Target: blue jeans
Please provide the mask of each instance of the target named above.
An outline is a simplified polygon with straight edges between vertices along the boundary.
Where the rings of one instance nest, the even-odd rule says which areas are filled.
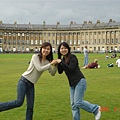
[[[84,66],[88,64],[88,56],[84,56]]]
[[[98,105],[89,103],[89,102],[83,100],[85,89],[86,91],[86,80],[83,78],[82,78],[75,87],[70,87],[70,97],[72,110],[73,118],[73,120],[80,120],[80,109],[82,109],[86,111],[94,114],[95,116],[97,114],[98,110]]]
[[[17,100],[15,100],[7,102],[0,102],[0,111],[3,111],[15,108],[22,106],[22,105],[24,101],[25,95],[26,95],[27,104],[26,115],[26,120],[32,120],[33,115],[34,99],[34,84],[28,81],[26,78],[22,77],[21,77],[18,83],[17,90]]]

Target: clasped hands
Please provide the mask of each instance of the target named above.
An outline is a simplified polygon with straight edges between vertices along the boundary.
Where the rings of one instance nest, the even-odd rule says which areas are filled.
[[[61,59],[57,59],[55,60],[51,60],[53,61],[49,64],[53,65],[56,65],[61,62]]]

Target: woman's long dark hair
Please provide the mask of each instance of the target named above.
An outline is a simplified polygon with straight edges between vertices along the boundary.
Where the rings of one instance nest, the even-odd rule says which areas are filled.
[[[71,51],[70,53],[70,48],[68,44],[69,43],[63,42],[58,46],[58,59],[61,59],[62,54],[60,52],[60,48],[62,45],[68,49],[68,52],[65,59],[65,63],[68,63],[70,57]]]
[[[42,61],[42,48],[44,48],[48,46],[50,46],[50,54],[46,56],[46,59],[51,62],[53,59],[52,47],[50,43],[49,42],[45,42],[41,45],[40,52],[39,54],[38,54],[40,62]]]

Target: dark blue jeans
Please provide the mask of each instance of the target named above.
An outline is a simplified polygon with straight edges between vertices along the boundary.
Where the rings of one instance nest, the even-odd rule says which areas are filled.
[[[17,90],[17,100],[15,100],[7,102],[0,102],[0,111],[3,111],[15,108],[22,106],[22,105],[24,101],[25,95],[26,95],[27,104],[26,115],[26,120],[32,120],[33,115],[34,99],[34,84],[28,81],[26,78],[22,77],[21,77],[18,83]]]

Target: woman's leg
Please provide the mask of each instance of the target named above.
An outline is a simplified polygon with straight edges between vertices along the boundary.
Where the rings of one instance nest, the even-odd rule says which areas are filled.
[[[0,111],[3,111],[11,109],[18,107],[19,107],[23,104],[26,92],[26,83],[22,82],[24,81],[19,80],[17,88],[17,100],[10,101],[8,102],[0,102]]]
[[[27,105],[26,116],[26,120],[32,120],[33,116],[34,100],[34,84],[30,83],[29,84],[27,88],[27,92],[26,95]]]
[[[86,65],[81,68],[84,69],[88,68],[88,65]]]
[[[88,56],[85,56],[84,59],[84,66],[88,64]]]
[[[84,67],[86,64],[86,57],[84,55]]]
[[[99,106],[95,104],[92,104],[88,102],[83,100],[85,89],[86,91],[86,80],[85,79],[81,79],[79,83],[74,87],[71,87],[70,91],[71,89],[70,99],[71,97],[71,103],[73,116],[73,120],[80,120],[80,110],[81,108],[86,111],[94,114],[95,116],[98,112],[98,110]]]
[[[74,101],[75,105],[74,106],[75,109],[79,107],[80,108],[81,108],[86,111],[94,114],[95,116],[98,112],[98,110],[99,106],[96,104],[92,104],[88,102],[83,100],[85,89],[86,91],[86,80],[85,79],[81,79],[79,83],[77,84],[75,88]]]
[[[73,120],[80,120],[80,110],[77,106],[75,109],[74,105],[75,107],[74,99],[75,91],[75,87],[70,87],[70,98],[72,110],[73,118]]]

